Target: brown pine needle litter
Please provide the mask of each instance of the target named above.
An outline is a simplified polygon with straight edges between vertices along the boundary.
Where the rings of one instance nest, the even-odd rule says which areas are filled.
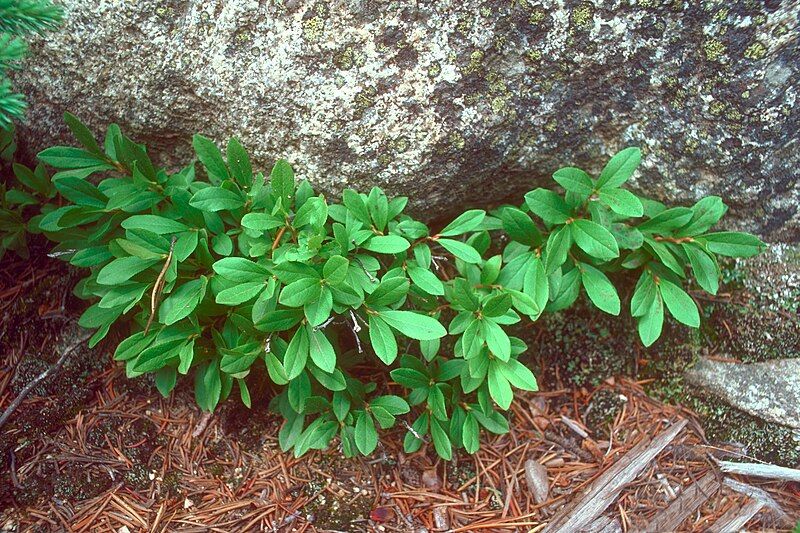
[[[262,402],[250,411],[230,401],[209,418],[198,410],[188,389],[182,387],[165,400],[152,388],[125,380],[123,368],[111,360],[112,343],[91,352],[91,362],[76,368],[66,365],[56,386],[35,388],[0,433],[0,450],[3,454],[0,530],[17,531],[131,532],[140,531],[455,531],[543,531],[564,506],[575,505],[591,485],[640,443],[649,441],[684,419],[688,423],[603,510],[594,523],[629,531],[645,530],[649,524],[680,520],[679,531],[710,531],[717,522],[733,523],[742,518],[750,530],[789,530],[793,525],[786,518],[800,516],[800,486],[796,483],[722,475],[715,459],[732,459],[736,451],[706,442],[693,413],[649,399],[638,382],[619,378],[600,387],[628,398],[604,436],[591,433],[584,419],[593,391],[564,389],[522,394],[512,407],[510,433],[499,436],[483,435],[482,449],[473,456],[460,452],[450,464],[437,459],[430,444],[410,456],[402,452],[403,427],[391,432],[371,457],[347,460],[335,448],[298,458],[280,451],[276,440],[281,418],[268,412]],[[73,315],[63,303],[69,280],[45,296],[30,296],[36,304],[23,313],[24,324],[4,319],[0,373],[0,412],[13,401],[20,386],[13,383],[27,351],[45,352],[57,344],[61,327]],[[13,279],[2,279],[0,309],[19,308],[32,278],[38,285],[47,273],[32,268]],[[525,463],[530,459],[545,466],[550,489],[546,501],[538,505],[527,483]],[[701,494],[698,486],[689,494],[702,500],[686,517],[669,515],[670,504],[701,480],[714,491]],[[753,504],[760,490],[772,503]],[[84,391],[79,401],[65,401],[78,391]],[[739,509],[755,515],[738,517]]]

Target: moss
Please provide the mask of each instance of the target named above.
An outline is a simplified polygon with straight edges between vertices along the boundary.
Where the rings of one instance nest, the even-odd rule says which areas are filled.
[[[705,56],[709,61],[719,62],[723,59],[725,54],[727,51],[725,44],[718,40],[713,38],[709,38],[704,41],[702,45],[702,49]]]
[[[611,425],[621,411],[623,406],[628,401],[624,396],[610,389],[599,389],[594,393],[590,402],[584,415],[584,421],[593,434],[598,435],[609,435],[609,429]]]
[[[767,54],[767,47],[762,43],[758,41],[754,42],[745,50],[744,55],[745,58],[753,60],[760,60],[764,58]]]
[[[148,488],[150,484],[150,473],[144,465],[139,464],[137,465],[133,465],[125,474],[125,482],[128,487],[134,490],[144,490]]]

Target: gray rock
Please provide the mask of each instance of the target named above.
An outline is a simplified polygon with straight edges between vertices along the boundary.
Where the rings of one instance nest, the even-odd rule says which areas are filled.
[[[800,359],[784,359],[750,364],[728,363],[701,358],[695,367],[686,372],[685,376],[688,383],[699,387],[732,406],[768,422],[776,423],[796,429],[800,429]]]
[[[742,226],[783,241],[800,238],[800,169],[798,85],[798,3],[790,1],[686,2],[643,0],[537,2],[530,0],[425,0],[418,2],[251,0],[108,0],[104,1],[62,0],[69,14],[64,28],[37,41],[25,68],[14,78],[18,88],[30,96],[31,110],[22,134],[29,154],[67,138],[60,113],[70,109],[98,130],[112,120],[173,163],[187,161],[191,136],[196,130],[220,141],[237,135],[265,168],[277,157],[287,157],[302,175],[329,193],[351,185],[363,190],[374,184],[410,197],[418,214],[429,219],[474,204],[514,199],[564,165],[580,165],[596,172],[609,155],[627,145],[641,145],[646,159],[633,187],[663,200],[688,202],[707,194],[718,194],[731,204]]]

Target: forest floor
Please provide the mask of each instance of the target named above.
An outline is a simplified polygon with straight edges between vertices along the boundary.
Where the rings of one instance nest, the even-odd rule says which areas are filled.
[[[113,339],[93,350],[78,349],[53,378],[37,386],[0,431],[0,531],[416,531],[540,531],[566,506],[577,504],[586,490],[633,449],[685,419],[687,425],[621,491],[603,513],[613,530],[642,530],[663,514],[669,505],[710,473],[721,482],[715,459],[735,457],[740,449],[708,440],[693,411],[651,399],[642,387],[648,382],[618,376],[589,387],[575,386],[553,375],[540,380],[542,392],[519,394],[510,414],[511,432],[486,438],[477,455],[457,454],[450,463],[438,460],[431,446],[409,455],[402,453],[402,428],[390,434],[370,458],[344,459],[335,448],[297,458],[281,452],[276,440],[281,418],[269,412],[263,399],[250,410],[229,401],[210,418],[202,416],[185,384],[164,400],[147,379],[126,380],[123,368],[112,361]],[[0,410],[6,409],[24,385],[54,363],[75,333],[73,324],[82,306],[69,294],[78,277],[60,263],[43,257],[26,262],[5,258],[0,273]],[[714,483],[676,528],[681,531],[706,531],[753,500],[723,483]],[[752,487],[762,489],[791,517],[800,517],[800,484],[738,478]],[[526,461],[542,464],[550,487],[545,500],[537,504],[526,477]],[[792,525],[766,505],[746,525],[749,530],[791,529]]]

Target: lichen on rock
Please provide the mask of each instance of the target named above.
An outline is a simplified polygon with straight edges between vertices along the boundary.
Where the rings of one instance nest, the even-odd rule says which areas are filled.
[[[565,164],[584,166],[596,172],[606,157],[626,145],[641,145],[645,154],[643,167],[632,182],[635,188],[664,200],[689,202],[705,194],[718,194],[730,202],[742,226],[783,241],[800,237],[798,166],[800,153],[792,142],[800,128],[800,113],[796,104],[798,79],[798,3],[717,2],[583,1],[566,4],[531,0],[477,0],[419,3],[323,2],[228,0],[160,0],[88,2],[64,0],[67,16],[64,28],[35,42],[25,69],[15,74],[16,87],[30,96],[31,109],[21,134],[28,153],[68,139],[60,114],[69,109],[98,130],[113,120],[172,164],[183,164],[191,157],[190,136],[198,131],[221,141],[237,135],[263,169],[278,156],[290,160],[299,173],[327,193],[379,184],[392,193],[409,196],[417,213],[429,219],[464,207],[515,198]],[[394,139],[406,139],[406,150],[392,150]]]

